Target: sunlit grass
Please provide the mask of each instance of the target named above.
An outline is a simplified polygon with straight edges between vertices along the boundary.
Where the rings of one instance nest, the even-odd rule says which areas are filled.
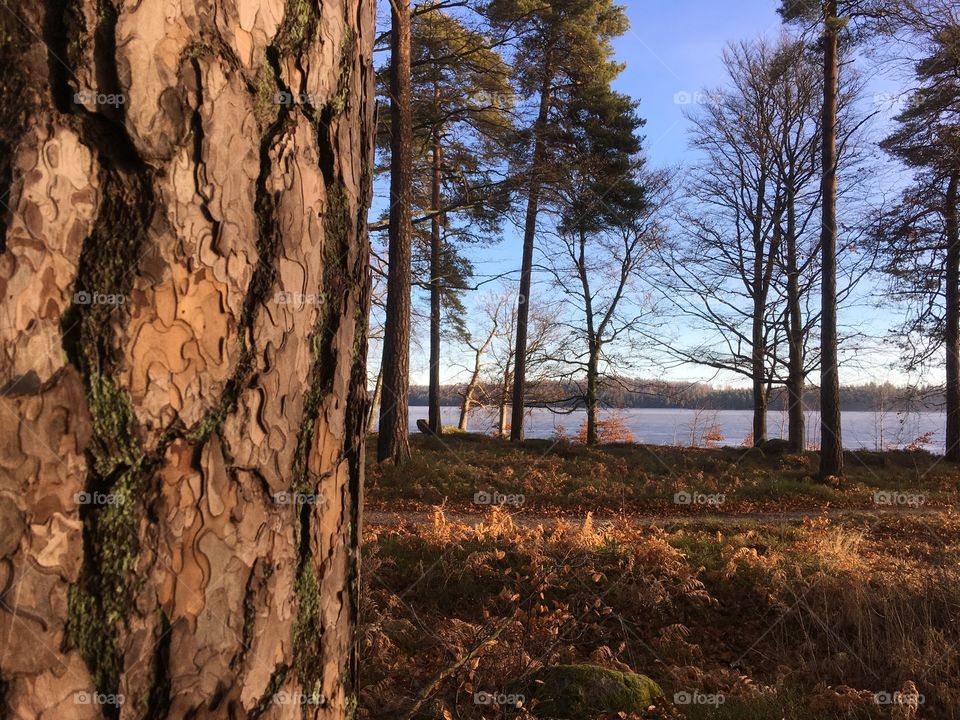
[[[922,718],[959,718],[960,694],[953,680],[960,672],[960,628],[956,598],[960,596],[960,520],[943,515],[930,525],[916,518],[866,515],[836,521],[823,518],[798,522],[688,520],[664,530],[598,520],[554,520],[536,527],[519,526],[503,509],[490,508],[477,526],[458,522],[438,511],[428,523],[397,528],[371,527],[366,536],[364,588],[365,718],[384,717],[499,627],[497,642],[483,647],[474,663],[445,676],[421,718],[450,716],[473,720],[488,717],[470,700],[470,689],[499,690],[539,664],[591,663],[651,675],[668,696],[646,718],[693,718],[699,720],[889,718],[873,702],[874,692],[894,692],[911,680],[927,698]],[[723,704],[674,706],[671,698],[682,692],[724,697]]]

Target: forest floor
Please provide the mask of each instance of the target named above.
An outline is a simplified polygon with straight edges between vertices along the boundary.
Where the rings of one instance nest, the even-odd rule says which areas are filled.
[[[532,440],[518,446],[478,435],[449,435],[440,439],[414,436],[412,461],[400,468],[368,462],[364,538],[360,718],[528,718],[569,717],[800,720],[824,718],[960,718],[960,514],[960,470],[927,453],[848,453],[846,481],[838,488],[815,483],[816,454],[768,456],[745,448],[685,449],[630,445],[588,446]],[[647,699],[620,694],[609,704],[609,693],[587,683],[565,709],[545,689],[543,670],[563,665],[642,673],[660,684],[660,698]]]

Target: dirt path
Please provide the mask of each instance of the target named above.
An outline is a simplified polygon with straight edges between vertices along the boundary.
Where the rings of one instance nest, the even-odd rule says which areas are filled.
[[[874,516],[889,515],[919,517],[952,514],[952,508],[906,508],[821,509],[777,512],[710,513],[679,515],[627,514],[593,513],[593,522],[598,525],[607,522],[625,522],[637,526],[666,526],[678,524],[714,523],[731,524],[747,521],[763,523],[790,523],[823,516],[835,519],[851,516]],[[403,510],[397,511],[367,510],[363,514],[364,523],[369,526],[388,527],[398,527],[401,523],[416,526],[432,525],[433,510]],[[581,514],[547,514],[520,511],[511,513],[514,523],[524,527],[535,527],[542,524],[548,526],[561,519],[576,524],[582,524],[587,517]],[[475,526],[484,520],[485,514],[481,512],[468,512],[445,510],[446,519]]]

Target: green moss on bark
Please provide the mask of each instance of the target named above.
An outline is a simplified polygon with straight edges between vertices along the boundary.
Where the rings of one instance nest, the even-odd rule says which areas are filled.
[[[108,477],[120,467],[132,467],[141,463],[143,456],[136,439],[136,424],[132,404],[127,394],[116,386],[112,380],[97,372],[92,372],[87,378],[88,390],[87,394],[93,429],[89,451],[94,461],[94,469],[100,477]]]
[[[87,451],[89,470],[79,516],[83,521],[84,561],[78,581],[68,592],[67,642],[76,646],[86,662],[98,691],[116,695],[124,661],[118,640],[139,583],[136,572],[140,556],[139,523],[143,512],[142,499],[153,467],[143,451],[133,405],[126,391],[115,380],[118,362],[114,330],[122,321],[134,280],[129,261],[140,256],[154,208],[151,171],[135,156],[118,151],[108,158],[109,149],[98,147],[102,155],[99,174],[100,196],[97,219],[81,250],[74,289],[75,302],[61,319],[64,352],[84,378],[92,432]],[[84,138],[94,137],[92,121],[80,128]],[[107,706],[102,709],[109,718],[118,715],[117,707]]]
[[[320,613],[320,587],[313,564],[308,563],[302,569],[295,583],[295,593],[297,600],[297,614],[293,628],[293,641],[294,663],[302,693],[309,698],[320,698],[322,689],[322,660],[320,652],[323,629]]]
[[[280,110],[280,105],[277,101],[277,95],[280,89],[276,73],[272,65],[265,56],[263,61],[257,71],[255,78],[254,114],[261,132],[272,125],[277,120]]]
[[[317,23],[319,19],[319,8],[313,0],[286,0],[283,20],[273,45],[284,53],[301,54],[305,49],[310,39],[315,36]]]
[[[138,500],[144,490],[149,472],[139,463],[120,474],[107,492],[95,491],[87,496],[99,504],[85,508],[84,537],[84,571],[79,582],[71,587],[68,596],[67,636],[79,650],[92,674],[96,687],[106,694],[117,694],[122,666],[122,656],[119,650],[120,627],[125,618],[138,584],[136,569],[141,554],[137,529],[142,509]]]

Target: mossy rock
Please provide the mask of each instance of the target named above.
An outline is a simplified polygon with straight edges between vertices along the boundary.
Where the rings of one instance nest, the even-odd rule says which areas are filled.
[[[765,456],[779,456],[788,453],[791,449],[790,443],[786,440],[777,438],[768,439],[759,444],[759,448]]]
[[[579,720],[600,713],[640,713],[647,709],[655,698],[664,695],[658,683],[643,675],[629,672],[622,672],[590,664],[546,666],[535,673],[525,685],[525,704],[538,718],[554,718],[566,720]]]

